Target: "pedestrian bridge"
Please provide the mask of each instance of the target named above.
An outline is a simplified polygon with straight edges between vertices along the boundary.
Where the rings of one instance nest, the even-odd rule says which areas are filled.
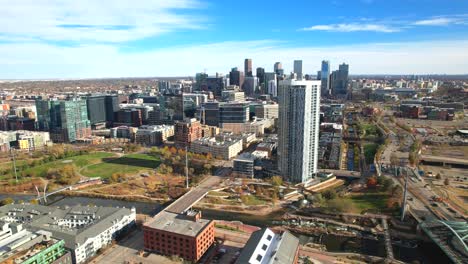
[[[468,241],[468,222],[464,221],[463,222],[434,220],[435,221],[425,221],[420,224],[420,226],[426,233],[445,253],[454,263],[468,263],[468,249],[467,245]]]
[[[320,173],[331,173],[337,177],[340,178],[347,178],[356,179],[361,178],[361,173],[356,171],[341,170],[337,170],[323,169],[324,170],[319,170]]]

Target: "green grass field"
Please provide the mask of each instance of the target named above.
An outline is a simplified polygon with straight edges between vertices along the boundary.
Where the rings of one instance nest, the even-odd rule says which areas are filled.
[[[378,212],[379,211],[385,211],[387,210],[386,205],[388,199],[388,195],[383,193],[363,193],[361,194],[353,194],[345,198],[345,199],[349,199],[354,205],[359,214],[360,213],[364,211]]]
[[[58,169],[63,167],[66,165],[75,165],[79,169],[87,165],[102,162],[102,159],[107,158],[114,156],[115,155],[111,153],[101,152],[94,153],[78,156],[71,157],[47,163],[30,168],[25,171],[25,173],[32,173],[40,177],[45,177],[49,169],[52,168]]]
[[[94,177],[109,178],[112,174],[116,173],[127,174],[132,174],[137,173],[141,171],[154,169],[158,167],[160,163],[160,159],[150,155],[144,154],[129,154],[119,158],[104,158],[102,162],[92,165],[85,167],[81,172],[81,174],[90,177]]]

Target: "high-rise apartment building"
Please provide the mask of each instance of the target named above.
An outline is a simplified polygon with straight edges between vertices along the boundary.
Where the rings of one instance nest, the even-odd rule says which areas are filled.
[[[330,63],[331,62],[323,60],[322,62],[320,74],[321,86],[321,95],[324,97],[330,95]]]
[[[297,75],[297,79],[301,80],[303,77],[302,64],[302,60],[294,60],[294,70],[293,72]]]
[[[349,73],[349,65],[344,63],[340,65],[338,70],[333,72],[331,80],[332,94],[336,96],[342,95],[346,95],[347,94],[347,90]]]
[[[295,183],[303,183],[312,179],[317,172],[319,136],[320,95],[320,88],[321,82],[314,80],[309,81],[292,79],[279,82],[278,93],[279,109],[278,134],[279,138],[278,151],[278,167],[285,180]]]
[[[49,131],[52,139],[55,142],[75,142],[77,139],[91,136],[91,128],[90,121],[88,118],[87,104],[86,100],[76,99],[69,100],[37,100],[36,105],[38,117],[38,127],[40,130]]]
[[[252,59],[245,59],[244,64],[244,68],[245,76],[249,77],[253,76],[252,67]]]

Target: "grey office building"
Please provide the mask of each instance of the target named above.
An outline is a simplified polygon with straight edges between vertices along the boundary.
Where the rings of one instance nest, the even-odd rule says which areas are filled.
[[[200,117],[201,123],[206,125],[213,126],[218,126],[219,124],[219,102],[204,102],[200,108]]]
[[[93,95],[86,98],[87,103],[87,107],[88,117],[92,126],[97,124],[106,122],[106,96],[104,95]]]
[[[245,103],[223,103],[219,105],[219,123],[244,123],[249,121],[250,110],[249,109],[249,104]]]
[[[106,120],[110,125],[115,119],[115,114],[119,109],[119,99],[118,95],[106,95],[105,100],[105,104]]]

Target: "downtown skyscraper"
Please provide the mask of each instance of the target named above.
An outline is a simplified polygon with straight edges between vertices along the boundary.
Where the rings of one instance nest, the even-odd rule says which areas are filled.
[[[252,67],[252,59],[245,59],[244,64],[244,68],[245,76],[247,77],[251,77],[253,76]]]
[[[298,80],[291,79],[279,81],[278,94],[279,111],[278,132],[279,139],[278,150],[278,168],[280,172],[285,180],[294,183],[304,183],[312,179],[317,172],[318,155],[319,135],[320,97],[320,91],[321,81],[313,80]]]
[[[276,62],[274,65],[274,72],[278,75],[283,75],[284,71],[282,67],[282,63],[280,62]]]
[[[302,64],[302,60],[294,60],[294,68],[293,72],[297,75],[297,79],[299,79],[299,80],[303,78]]]
[[[320,74],[321,86],[321,95],[324,97],[326,97],[330,95],[330,62],[325,60],[323,61],[322,61]]]

